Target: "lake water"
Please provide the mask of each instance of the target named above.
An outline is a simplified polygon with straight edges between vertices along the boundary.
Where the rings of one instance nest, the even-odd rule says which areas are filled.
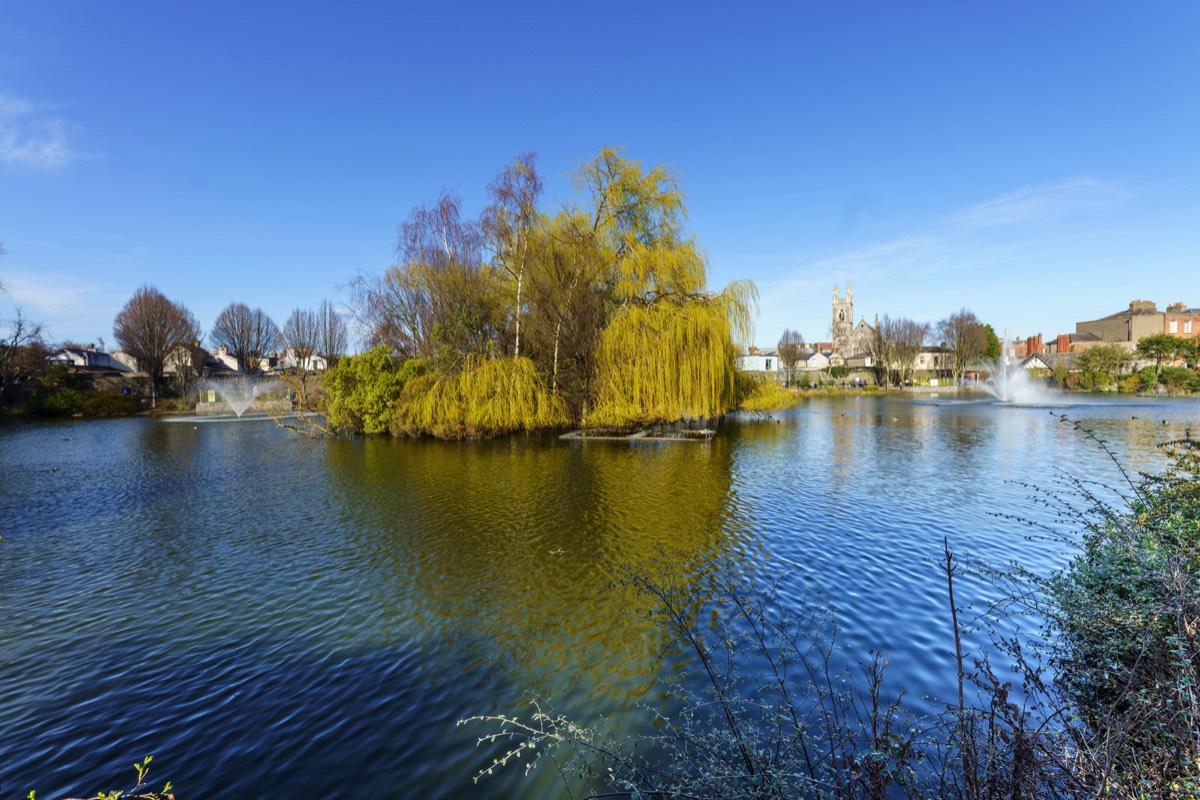
[[[741,554],[765,575],[784,574],[783,595],[795,601],[818,589],[837,610],[841,642],[854,654],[880,648],[891,657],[889,679],[916,697],[950,697],[954,678],[944,579],[936,567],[944,536],[961,553],[1048,570],[1066,561],[1062,545],[1026,538],[1028,528],[1002,514],[1049,520],[1028,490],[1064,474],[1120,482],[1109,456],[1073,429],[1077,419],[1108,441],[1131,470],[1158,468],[1157,442],[1200,430],[1200,401],[1110,400],[1048,408],[897,396],[814,399],[772,420],[728,422],[711,442],[579,442],[542,435],[463,443],[377,439],[308,440],[263,421],[173,422],[145,419],[0,425],[0,797],[54,797],[128,786],[132,762],[153,753],[155,780],[171,779],[182,797],[550,797],[561,785],[548,769],[525,777],[519,765],[473,784],[489,753],[474,742],[487,728],[454,725],[470,715],[519,712],[532,691],[585,724],[604,713],[632,732],[648,724],[645,703],[661,669],[662,630],[640,614],[637,593],[614,582],[622,569],[654,571],[662,557],[683,565],[727,552]],[[964,580],[964,594],[985,592]]]

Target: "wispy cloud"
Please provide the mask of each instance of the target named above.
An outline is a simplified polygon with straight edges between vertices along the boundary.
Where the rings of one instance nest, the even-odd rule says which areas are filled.
[[[112,320],[119,307],[98,287],[75,275],[13,271],[0,275],[8,290],[5,305],[21,309],[27,318],[48,324],[48,336],[81,340],[93,339],[96,335],[106,335],[111,329]],[[7,309],[0,316],[8,316]]]
[[[1087,177],[1077,177],[1057,183],[1022,188],[972,206],[950,217],[950,223],[967,228],[982,228],[1024,223],[1035,223],[1051,221],[1075,214],[1101,212],[1112,208],[1129,195],[1128,191],[1116,184]]]
[[[55,115],[47,108],[10,94],[0,93],[0,165],[20,171],[60,171],[81,157],[73,142],[79,127]]]
[[[1020,244],[1021,237],[1000,241],[984,235],[986,230],[1003,226],[1042,223],[1070,216],[1100,213],[1116,207],[1132,194],[1118,184],[1087,177],[1078,177],[1056,183],[1022,188],[970,206],[903,236],[808,261],[796,274],[838,276],[861,280],[900,275],[928,274],[991,263],[997,255],[1002,256]]]
[[[926,260],[939,251],[944,242],[939,236],[929,235],[916,235],[903,237],[839,254],[819,260],[813,266],[826,274],[847,274],[868,277],[886,264],[904,264],[917,263]]]
[[[22,272],[8,272],[4,276],[11,298],[15,304],[34,309],[39,313],[57,316],[65,316],[89,307],[89,301],[96,293],[97,287],[84,284],[75,276]]]
[[[1100,215],[1121,208],[1135,193],[1120,184],[1089,177],[1077,177],[1057,182],[1020,188],[925,221],[895,236],[850,249],[788,254],[793,266],[777,278],[763,281],[760,326],[767,338],[802,319],[814,336],[828,336],[829,295],[833,285],[852,281],[864,307],[855,314],[889,311],[931,320],[965,303],[982,312],[1010,300],[1013,288],[1022,285],[1013,279],[1014,269],[1024,269],[1030,264],[1052,262],[1057,233],[1049,222]],[[1033,313],[1023,308],[1026,318]]]

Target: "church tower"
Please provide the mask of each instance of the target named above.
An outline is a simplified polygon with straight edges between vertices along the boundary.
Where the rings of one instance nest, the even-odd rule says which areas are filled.
[[[854,323],[853,298],[852,286],[848,282],[845,298],[840,297],[837,285],[834,285],[832,305],[832,343],[835,351],[844,358],[852,354],[853,348],[851,341]]]

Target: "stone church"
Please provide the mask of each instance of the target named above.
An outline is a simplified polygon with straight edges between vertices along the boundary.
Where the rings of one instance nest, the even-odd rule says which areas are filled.
[[[874,335],[875,329],[863,319],[855,326],[854,321],[853,287],[848,281],[845,296],[841,297],[837,284],[834,285],[832,304],[832,342],[836,360],[841,363],[853,356],[864,353],[868,350],[870,340]]]

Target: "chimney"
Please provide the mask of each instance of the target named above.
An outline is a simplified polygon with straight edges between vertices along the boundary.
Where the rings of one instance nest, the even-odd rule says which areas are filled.
[[[1182,302],[1176,302],[1167,306],[1166,311],[1169,313],[1184,313],[1187,309],[1187,305]]]
[[[1129,307],[1129,311],[1140,312],[1157,312],[1155,301],[1135,300],[1130,302]]]
[[[1068,334],[1058,334],[1056,350],[1059,353],[1066,353],[1070,352],[1070,338]]]

